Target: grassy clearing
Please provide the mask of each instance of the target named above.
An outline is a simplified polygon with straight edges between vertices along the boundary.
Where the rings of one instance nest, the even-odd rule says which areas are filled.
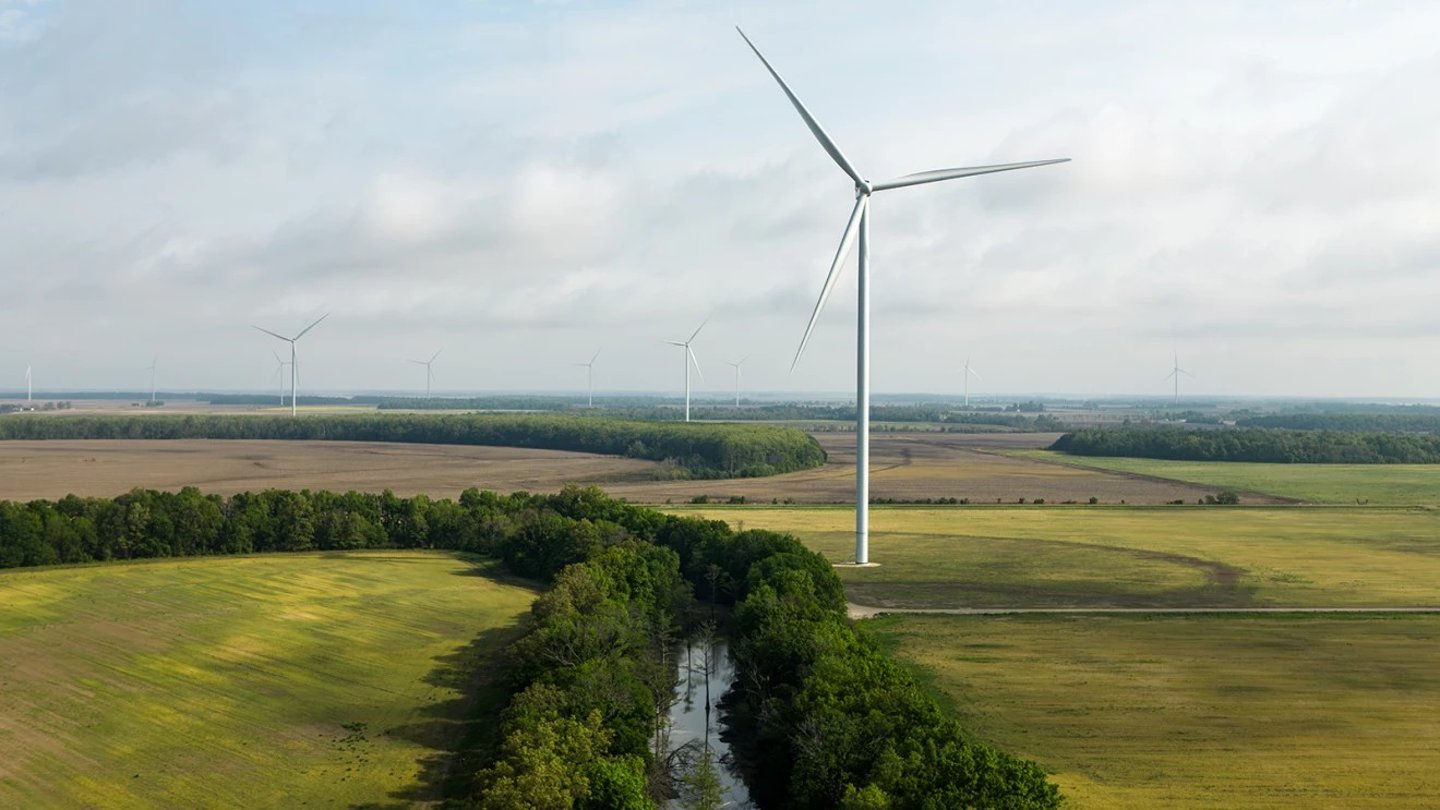
[[[0,582],[0,806],[200,807],[205,806],[337,806],[419,802],[438,797],[448,754],[466,737],[483,736],[484,725],[464,722],[467,706],[482,710],[500,695],[474,686],[494,652],[509,641],[533,597],[532,590],[487,578],[476,565],[445,553],[387,551],[194,559],[6,572]]]
[[[1340,464],[1280,464],[1237,462],[1198,462],[1149,459],[1075,456],[1044,450],[1026,450],[1011,453],[1020,457],[1055,462],[1074,467],[1136,474],[1202,484],[1224,489],[1258,492],[1315,503],[1393,505],[1440,504],[1440,465]]]
[[[839,570],[851,600],[865,605],[903,607],[1440,606],[1440,512],[1420,509],[1292,507],[1011,507],[897,507],[872,509],[871,559],[882,564],[879,568]],[[675,510],[744,525],[791,532],[835,562],[853,559],[853,510],[833,507],[709,507]]]
[[[867,622],[896,653],[917,665],[932,686],[945,695],[978,737],[1043,763],[1076,808],[1330,807],[1428,808],[1440,805],[1440,616],[1325,617],[1291,616],[1042,617],[985,618],[940,616],[888,617]]]

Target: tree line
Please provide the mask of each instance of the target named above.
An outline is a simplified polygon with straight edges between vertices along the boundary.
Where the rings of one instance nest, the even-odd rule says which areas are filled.
[[[670,515],[610,498],[597,489],[569,488],[553,496],[465,491],[457,501],[379,494],[272,491],[219,497],[188,488],[177,493],[137,490],[115,499],[67,497],[58,501],[0,502],[0,567],[148,557],[386,547],[455,549],[501,560],[511,572],[552,584],[534,603],[529,631],[512,646],[506,669],[513,693],[501,718],[499,743],[473,780],[472,807],[653,808],[670,793],[661,735],[675,681],[670,659],[679,633],[696,621],[695,598],[733,609],[731,641],[738,671],[727,709],[753,793],[762,806],[806,808],[1058,807],[1060,795],[1039,767],[976,741],[923,690],[913,677],[848,622],[842,585],[827,561],[791,536],[761,530],[735,531],[725,522]]]
[[[1420,464],[1440,463],[1440,434],[1246,428],[1211,430],[1190,430],[1171,428],[1116,428],[1112,429],[1087,429],[1066,433],[1051,445],[1050,449],[1080,456],[1114,456],[1196,461],[1227,461],[1281,463],[1340,463],[1363,464],[1403,463]]]
[[[1421,432],[1440,433],[1440,411],[1431,410],[1423,412],[1401,413],[1350,413],[1318,412],[1254,416],[1237,419],[1237,426],[1243,427],[1341,431],[1350,432]]]
[[[246,439],[358,441],[503,446],[590,452],[671,463],[682,476],[701,478],[765,476],[821,466],[827,456],[816,440],[802,431],[781,426],[752,424],[651,423],[639,421],[543,414],[369,414],[319,415],[290,420],[254,415],[188,415],[32,417],[10,416],[0,421],[0,439]]]

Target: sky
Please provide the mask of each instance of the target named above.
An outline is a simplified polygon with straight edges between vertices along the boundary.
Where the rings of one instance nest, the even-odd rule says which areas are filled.
[[[878,392],[959,393],[966,357],[978,372],[971,393],[1165,394],[1175,354],[1193,394],[1440,398],[1440,4],[1428,2],[677,2],[246,2],[0,0],[0,390],[20,388],[29,363],[38,389],[146,389],[153,357],[162,390],[272,390],[280,342],[250,327],[292,334],[327,311],[331,316],[300,342],[301,393],[424,389],[422,360],[437,351],[436,390],[576,391],[596,350],[596,390],[676,392],[683,386],[681,350],[665,344],[710,319],[694,344],[706,390],[729,390],[742,357],[746,390],[840,393],[854,388],[855,272],[852,257],[796,370],[788,370],[853,203],[853,185],[822,150],[734,28],[741,25],[862,173],[872,181],[930,168],[1070,157],[1066,164],[877,193],[872,204],[873,385]]]

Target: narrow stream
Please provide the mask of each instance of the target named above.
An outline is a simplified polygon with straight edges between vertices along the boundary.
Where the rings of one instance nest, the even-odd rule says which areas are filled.
[[[721,807],[738,810],[755,808],[742,778],[732,770],[729,746],[720,736],[719,701],[732,683],[735,675],[727,644],[723,638],[711,638],[708,654],[702,641],[697,640],[680,649],[677,662],[677,700],[670,710],[670,749],[674,750],[688,744],[693,746],[696,756],[691,757],[690,774],[681,778],[690,790],[703,779],[695,773],[710,762],[719,783],[710,785],[717,792]],[[694,803],[683,796],[667,803],[669,810],[698,806],[705,806],[705,802]],[[708,757],[701,756],[708,751]]]

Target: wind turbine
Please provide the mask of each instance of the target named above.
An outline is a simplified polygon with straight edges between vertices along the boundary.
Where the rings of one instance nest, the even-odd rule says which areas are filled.
[[[32,366],[27,364],[25,375],[27,390],[27,403],[33,402],[33,389]]]
[[[1194,375],[1178,366],[1178,352],[1174,358],[1174,363],[1171,372],[1163,379],[1168,380],[1174,377],[1174,404],[1178,406],[1179,381],[1182,374],[1193,378]]]
[[[600,351],[597,351],[588,363],[571,363],[574,366],[587,368],[587,407],[593,408],[593,367]]]
[[[969,380],[972,375],[978,378],[982,378],[970,365],[968,357],[963,368],[964,378],[964,405],[967,409],[970,406],[968,389]]]
[[[431,384],[433,377],[433,363],[443,349],[435,352],[429,360],[422,361],[420,360],[410,360],[409,362],[416,364],[425,366],[426,370],[426,397],[430,399],[431,393]]]
[[[740,389],[741,367],[749,358],[749,355],[737,362],[731,362],[727,361],[727,364],[732,366],[735,370],[735,406],[737,409],[740,405]]]
[[[256,329],[277,338],[290,344],[291,356],[290,362],[291,372],[291,394],[292,416],[297,416],[297,383],[298,377],[296,363],[296,344],[301,337],[321,322],[327,318],[330,313],[326,313],[293,337],[287,337],[261,327],[252,325]]]
[[[289,364],[280,357],[277,352],[272,352],[278,364],[274,376],[279,380],[279,404],[283,407],[284,402],[285,380],[283,374],[284,368]]]
[[[692,344],[696,337],[708,322],[708,316],[688,339],[683,341],[665,341],[671,345],[682,347],[685,351],[685,421],[690,422],[690,367],[693,362],[697,374],[703,381],[703,376],[692,348]]]
[[[152,363],[146,368],[150,373],[150,377],[152,393],[150,401],[153,406],[156,401],[156,368],[158,364],[158,355],[152,359]]]
[[[863,178],[741,29],[739,33],[779,85],[820,145],[854,183],[856,201],[821,292],[791,367],[792,371],[802,355],[817,320],[832,290],[853,243],[858,239],[857,327],[856,398],[857,403],[856,504],[856,565],[868,565],[869,435],[869,201],[872,193],[940,181],[1065,162],[1069,158],[925,171],[874,183]]]

